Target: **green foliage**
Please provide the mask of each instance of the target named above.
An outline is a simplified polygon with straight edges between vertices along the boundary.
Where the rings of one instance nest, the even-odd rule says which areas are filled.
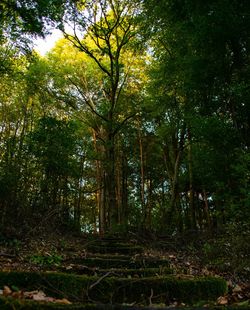
[[[9,238],[1,234],[0,235],[0,245],[6,246],[7,247],[15,251],[16,252],[18,252],[20,250],[21,246],[21,241],[15,238]]]
[[[41,160],[41,163],[44,168],[46,174],[55,175],[68,175],[72,174],[77,171],[74,166],[73,155],[76,153],[77,139],[75,134],[77,129],[77,124],[74,122],[69,122],[61,120],[58,120],[52,117],[46,117],[39,120],[37,127],[32,133],[31,138],[31,143],[30,147],[35,156]]]
[[[40,216],[45,214],[66,224],[65,226],[88,232],[127,232],[132,225],[135,230],[175,234],[190,229],[210,229],[232,222],[249,222],[249,104],[250,94],[248,82],[250,76],[249,65],[249,3],[228,0],[205,3],[198,1],[114,1],[108,0],[105,5],[98,1],[94,7],[91,0],[84,4],[72,1],[9,1],[3,0],[0,5],[0,105],[1,134],[0,139],[0,210],[3,227],[11,221],[40,222]],[[34,53],[23,56],[17,48],[11,48],[12,38],[18,43],[27,44],[26,35],[45,35],[47,25],[64,29],[63,18],[78,25],[74,35],[66,35],[45,58]]]
[[[3,0],[0,5],[0,23],[1,21],[0,40],[2,32],[9,31],[9,36],[16,39],[25,34],[42,35],[46,32],[46,28],[50,22],[52,24],[60,23],[65,9],[65,5],[66,1],[62,0],[50,1],[52,0],[46,1],[42,0],[32,1],[24,1],[20,3],[14,0],[9,1]]]
[[[249,235],[249,224],[234,224],[226,225],[226,230],[219,234],[216,238],[209,240],[203,244],[202,248],[203,256],[203,262],[212,267],[215,268],[221,272],[229,270],[233,270],[238,276],[243,277],[249,277],[250,272],[249,267],[249,244],[250,240]]]
[[[45,266],[60,266],[62,261],[62,256],[57,254],[58,253],[49,253],[51,254],[43,255],[38,254],[36,255],[32,255],[30,258],[30,262],[38,265]]]

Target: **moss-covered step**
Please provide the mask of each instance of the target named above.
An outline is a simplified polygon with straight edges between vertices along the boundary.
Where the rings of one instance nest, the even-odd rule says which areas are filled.
[[[94,253],[113,253],[126,254],[131,255],[140,254],[144,252],[144,248],[142,246],[130,244],[116,243],[108,244],[105,242],[106,243],[101,242],[103,243],[98,243],[90,244],[86,247],[87,251]]]
[[[97,238],[90,240],[85,244],[86,249],[90,252],[95,253],[115,253],[131,255],[143,253],[145,249],[141,246],[129,241],[124,238],[115,237],[113,236],[114,237],[109,237]]]
[[[181,278],[173,276],[168,276],[144,278],[125,278],[105,277],[105,275],[101,277],[94,277],[71,275],[73,274],[22,272],[0,272],[0,288],[6,285],[10,287],[14,286],[20,289],[30,290],[41,289],[49,296],[61,298],[65,297],[70,300],[85,302],[97,302],[115,304],[134,303],[138,303],[146,305],[152,303],[168,303],[172,300],[176,300],[190,303],[201,300],[214,300],[225,293],[227,288],[226,281],[218,277]]]
[[[123,277],[127,278],[134,277],[138,278],[145,277],[159,276],[162,275],[173,274],[173,270],[172,269],[168,267],[152,268],[141,268],[133,269],[117,268],[101,269],[94,267],[89,267],[82,265],[71,265],[69,266],[65,266],[57,267],[57,270],[66,273],[71,273],[79,275],[100,276],[106,275],[114,277]]]
[[[114,254],[105,253],[107,254],[96,253],[94,254],[88,253],[84,256],[87,258],[94,258],[111,259],[116,259],[129,260],[138,258],[139,259],[141,257],[146,257],[144,256],[139,256],[137,255],[134,257],[130,255],[118,254]]]
[[[152,268],[169,267],[169,261],[166,259],[153,258],[145,257],[131,258],[130,260],[124,259],[108,258],[108,256],[104,256],[106,257],[104,258],[100,257],[93,257],[79,258],[71,259],[70,261],[66,260],[65,262],[71,264],[76,264],[85,266],[90,267],[97,267],[102,269],[107,268],[125,268],[129,269],[142,268]]]

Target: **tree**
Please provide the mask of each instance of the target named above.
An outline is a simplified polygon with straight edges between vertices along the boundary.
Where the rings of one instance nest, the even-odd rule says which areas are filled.
[[[40,118],[29,138],[29,147],[31,154],[35,155],[36,166],[41,172],[39,188],[40,188],[37,199],[37,203],[41,208],[47,212],[51,210],[66,223],[70,220],[69,214],[71,209],[74,209],[74,214],[76,217],[76,211],[70,192],[74,185],[74,180],[82,179],[81,168],[81,163],[77,148],[80,147],[79,140],[77,135],[78,127],[76,122],[57,119],[50,116],[46,116],[41,118]],[[77,215],[77,221],[75,217],[75,223],[78,228],[80,225],[80,215]]]
[[[100,2],[87,1],[83,7],[76,4],[72,8],[70,21],[73,25],[74,33],[69,35],[64,29],[65,36],[84,56],[74,52],[79,57],[77,62],[78,72],[74,68],[69,72],[65,71],[64,92],[59,96],[67,104],[82,109],[84,117],[93,129],[93,140],[98,140],[95,144],[96,150],[102,154],[97,166],[100,192],[99,191],[100,202],[99,208],[100,220],[100,231],[114,230],[119,223],[119,211],[117,193],[117,181],[116,168],[117,160],[116,151],[118,140],[118,134],[125,123],[135,116],[137,110],[134,98],[140,90],[140,81],[135,79],[140,78],[140,73],[135,64],[145,63],[145,58],[142,54],[141,60],[137,61],[138,53],[133,47],[132,43],[135,42],[136,28],[134,21],[137,10],[135,3],[126,1],[108,1]],[[61,94],[59,89],[50,90],[56,95]],[[128,87],[133,87],[134,95]],[[124,108],[125,99],[128,105]],[[61,50],[59,58],[62,56],[63,50]],[[54,51],[60,50],[59,45]],[[65,82],[71,85],[70,89]],[[83,32],[84,38],[80,37]]]
[[[144,6],[148,19],[148,25],[146,34],[150,37],[155,54],[156,64],[156,73],[153,77],[155,81],[153,87],[162,90],[155,95],[155,91],[151,92],[154,98],[158,98],[159,105],[163,108],[166,101],[166,119],[160,124],[171,131],[165,133],[167,137],[166,149],[179,150],[176,154],[181,154],[180,163],[176,157],[177,177],[177,191],[172,185],[172,198],[175,191],[179,200],[186,193],[188,204],[182,204],[178,212],[179,216],[187,215],[192,228],[198,228],[199,198],[202,194],[196,183],[198,174],[202,179],[201,170],[196,166],[201,157],[197,157],[197,147],[206,146],[203,150],[208,160],[211,148],[217,155],[210,169],[216,169],[217,165],[222,171],[226,171],[222,183],[232,194],[231,189],[227,187],[231,180],[235,178],[231,169],[235,152],[244,145],[248,149],[248,142],[244,134],[250,130],[247,124],[249,115],[245,109],[246,107],[245,101],[249,96],[248,90],[244,87],[248,70],[249,55],[249,17],[246,13],[249,9],[249,4],[245,1],[215,1],[207,3],[196,1],[159,1],[156,5],[154,1],[144,0]],[[217,130],[217,138],[224,139],[219,143],[227,145],[227,151],[218,145],[216,150],[214,141],[204,139],[196,124],[201,129],[203,123],[210,123],[209,128],[211,134],[215,138],[212,132]],[[218,195],[218,185],[211,194],[216,205],[226,204],[227,199],[221,200]],[[170,140],[172,131],[176,137],[180,144]],[[217,174],[211,182],[215,184],[221,177]],[[227,133],[222,137],[219,132],[227,127]],[[216,212],[221,216],[224,209],[220,207]],[[168,155],[167,164],[171,166],[171,156]],[[183,124],[176,128],[175,123]],[[177,129],[182,129],[183,135]],[[244,110],[244,116],[240,113]]]
[[[41,0],[22,1],[8,0],[3,0],[0,4],[0,20],[1,24],[0,35],[0,43],[4,36],[11,38],[18,39],[23,36],[23,40],[25,35],[25,34],[36,35],[44,35],[48,31],[47,28],[50,23],[53,27],[54,26],[61,23],[63,15],[65,10],[66,2],[65,0],[51,0],[47,1]]]

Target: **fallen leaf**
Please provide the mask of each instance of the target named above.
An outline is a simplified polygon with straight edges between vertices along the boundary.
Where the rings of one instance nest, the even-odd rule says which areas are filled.
[[[36,290],[34,291],[25,291],[23,294],[25,298],[30,299],[28,298],[32,299],[34,294],[37,294],[39,292]]]
[[[11,289],[7,286],[4,286],[3,293],[4,296],[8,296],[12,294],[12,293]]]
[[[228,304],[228,300],[227,297],[223,296],[221,296],[217,299],[217,303],[220,305],[224,305]]]
[[[242,291],[242,288],[237,284],[233,289],[233,291],[234,293],[238,293]]]
[[[66,304],[64,305],[68,304],[71,304],[71,302],[65,298],[61,299],[56,299],[55,302],[61,304]]]
[[[169,255],[169,259],[176,259],[176,256],[174,255]]]
[[[56,302],[56,299],[52,297],[45,297],[45,300],[43,301],[50,302]]]
[[[44,292],[43,291],[39,291],[35,294],[33,294],[32,299],[36,301],[42,301],[46,300],[46,296]]]

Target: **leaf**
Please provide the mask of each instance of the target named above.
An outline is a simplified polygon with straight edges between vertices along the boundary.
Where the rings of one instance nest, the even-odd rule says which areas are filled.
[[[32,299],[36,301],[44,301],[46,300],[46,296],[44,292],[42,291],[38,291],[37,293],[33,294]]]
[[[27,291],[23,293],[24,297],[28,299],[32,299],[34,294],[37,294],[39,292],[36,290],[34,291]]]
[[[233,289],[233,291],[234,293],[238,293],[242,291],[242,288],[237,284]]]
[[[221,296],[217,299],[217,303],[220,305],[227,305],[228,304],[228,300],[227,297],[223,296]]]
[[[38,301],[44,301],[46,300],[46,296],[44,292],[42,291],[34,290],[36,291],[28,291],[23,293],[24,297],[28,299],[32,299]]]
[[[7,286],[4,286],[3,293],[4,296],[8,296],[12,294],[12,293],[11,289]]]
[[[176,256],[174,255],[169,255],[169,259],[176,259]]]
[[[13,291],[18,292],[19,290],[19,288],[17,286],[13,285],[12,284],[11,288]]]
[[[56,299],[54,302],[61,304],[66,304],[64,305],[68,304],[71,304],[71,302],[65,298],[61,299]]]

